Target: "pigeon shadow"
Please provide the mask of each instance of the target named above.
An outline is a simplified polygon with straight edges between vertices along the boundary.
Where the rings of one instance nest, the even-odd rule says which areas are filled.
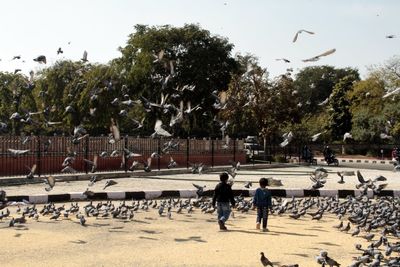
[[[71,243],[78,244],[86,244],[87,242],[88,241],[78,240],[74,241],[76,240],[72,241],[68,241]]]
[[[317,244],[320,244],[328,246],[341,246],[330,242],[320,242]]]
[[[305,228],[307,229],[303,229],[306,230],[314,231],[325,232],[329,232],[329,231],[321,229],[309,228]]]
[[[296,253],[285,253],[285,255],[290,255],[302,257],[307,258],[310,256],[306,254]]]
[[[161,231],[149,230],[140,230],[143,232],[149,234],[161,234],[162,232]]]
[[[140,236],[138,237],[141,239],[154,240],[158,240],[160,239],[150,237]]]
[[[58,220],[44,221],[39,220],[36,222],[48,224],[60,223],[61,221],[62,220]]]
[[[174,240],[177,242],[188,242],[192,241],[204,243],[208,242],[204,240],[199,236],[192,236],[188,238],[175,238]]]
[[[134,222],[144,224],[150,224],[152,223],[140,220],[135,219],[131,221]]]
[[[110,226],[110,224],[108,223],[103,223],[105,224],[99,223],[93,223],[92,225],[95,227],[96,227]]]
[[[186,222],[191,223],[194,221],[186,220],[175,220],[181,222]]]
[[[124,228],[123,226],[116,226],[118,227],[113,227],[109,229],[116,230],[120,230]]]
[[[318,237],[318,235],[310,234],[303,234],[291,232],[287,232],[275,231],[271,231],[268,233],[272,234],[270,233],[274,234],[274,233],[278,235],[281,234],[288,235],[301,236],[314,237]]]
[[[20,233],[18,233],[14,235],[14,237],[18,237],[17,238],[21,236],[23,234]]]
[[[107,230],[111,233],[129,233],[129,231],[121,230],[115,230],[109,229]]]
[[[20,230],[26,231],[24,230],[28,230],[30,229],[26,226],[24,225],[14,225],[15,230],[22,231]]]
[[[227,231],[220,231],[223,232],[235,232],[249,234],[253,234],[264,235],[267,233],[265,232],[256,231],[242,230],[238,230],[230,229]],[[274,233],[269,232],[266,234],[271,235],[279,235]]]
[[[306,249],[319,250],[320,252],[321,248],[312,247],[314,248],[308,248]]]

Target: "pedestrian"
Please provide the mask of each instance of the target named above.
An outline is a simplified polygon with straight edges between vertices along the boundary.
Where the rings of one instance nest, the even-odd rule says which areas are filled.
[[[235,207],[235,202],[233,194],[231,187],[227,182],[229,177],[227,173],[225,172],[220,175],[220,183],[215,187],[214,194],[212,201],[213,206],[217,205],[217,209],[218,223],[221,230],[227,230],[225,223],[229,218],[231,211],[230,203]]]
[[[392,161],[396,162],[399,161],[399,155],[400,157],[399,153],[400,151],[398,147],[394,147],[392,151]]]
[[[260,187],[256,189],[256,191],[253,200],[253,209],[257,208],[257,210],[256,229],[260,230],[260,225],[262,220],[262,231],[266,232],[269,231],[267,227],[267,224],[269,211],[272,207],[272,205],[271,192],[266,188],[268,185],[268,180],[265,178],[260,178],[259,183]]]

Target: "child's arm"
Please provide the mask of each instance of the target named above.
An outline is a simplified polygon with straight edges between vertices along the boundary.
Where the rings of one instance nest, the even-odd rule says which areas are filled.
[[[253,198],[252,205],[253,203],[253,209],[255,209],[257,205],[258,197],[258,189],[257,189]]]
[[[212,205],[215,206],[216,204],[216,199],[218,195],[219,191],[218,193],[219,189],[218,191],[218,184],[215,188],[214,193],[212,200]]]

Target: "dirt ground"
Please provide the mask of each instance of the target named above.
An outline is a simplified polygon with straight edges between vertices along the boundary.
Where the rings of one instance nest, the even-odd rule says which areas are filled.
[[[0,221],[0,233],[2,248],[0,252],[1,266],[148,266],[262,266],[260,259],[261,250],[277,266],[296,263],[305,267],[319,266],[314,258],[322,250],[328,251],[330,256],[338,261],[344,266],[348,266],[352,261],[352,257],[361,255],[354,248],[355,242],[366,246],[364,239],[340,232],[332,227],[340,222],[332,215],[326,215],[319,221],[312,221],[310,216],[295,220],[285,215],[270,215],[269,222],[270,232],[261,232],[255,229],[255,212],[242,213],[237,211],[227,224],[228,232],[219,231],[215,214],[204,214],[197,209],[191,214],[184,212],[180,214],[173,212],[171,220],[165,216],[159,216],[155,208],[148,211],[138,210],[132,220],[106,219],[87,218],[87,226],[81,226],[75,217],[50,221],[49,216],[40,217],[38,221],[31,219],[25,224],[8,227],[9,218]],[[10,207],[11,216],[20,217],[16,212],[16,207]],[[81,202],[81,207],[86,203]]]

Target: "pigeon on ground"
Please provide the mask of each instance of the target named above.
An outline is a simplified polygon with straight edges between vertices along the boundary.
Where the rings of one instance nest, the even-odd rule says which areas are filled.
[[[260,260],[264,267],[265,266],[269,266],[273,267],[273,265],[268,258],[267,259],[262,251],[261,254],[260,252],[261,256]]]
[[[89,198],[93,196],[94,196],[94,192],[89,190],[88,188],[81,194]]]
[[[105,185],[103,189],[104,191],[107,187],[112,186],[117,184],[117,182],[113,180],[108,180]]]

